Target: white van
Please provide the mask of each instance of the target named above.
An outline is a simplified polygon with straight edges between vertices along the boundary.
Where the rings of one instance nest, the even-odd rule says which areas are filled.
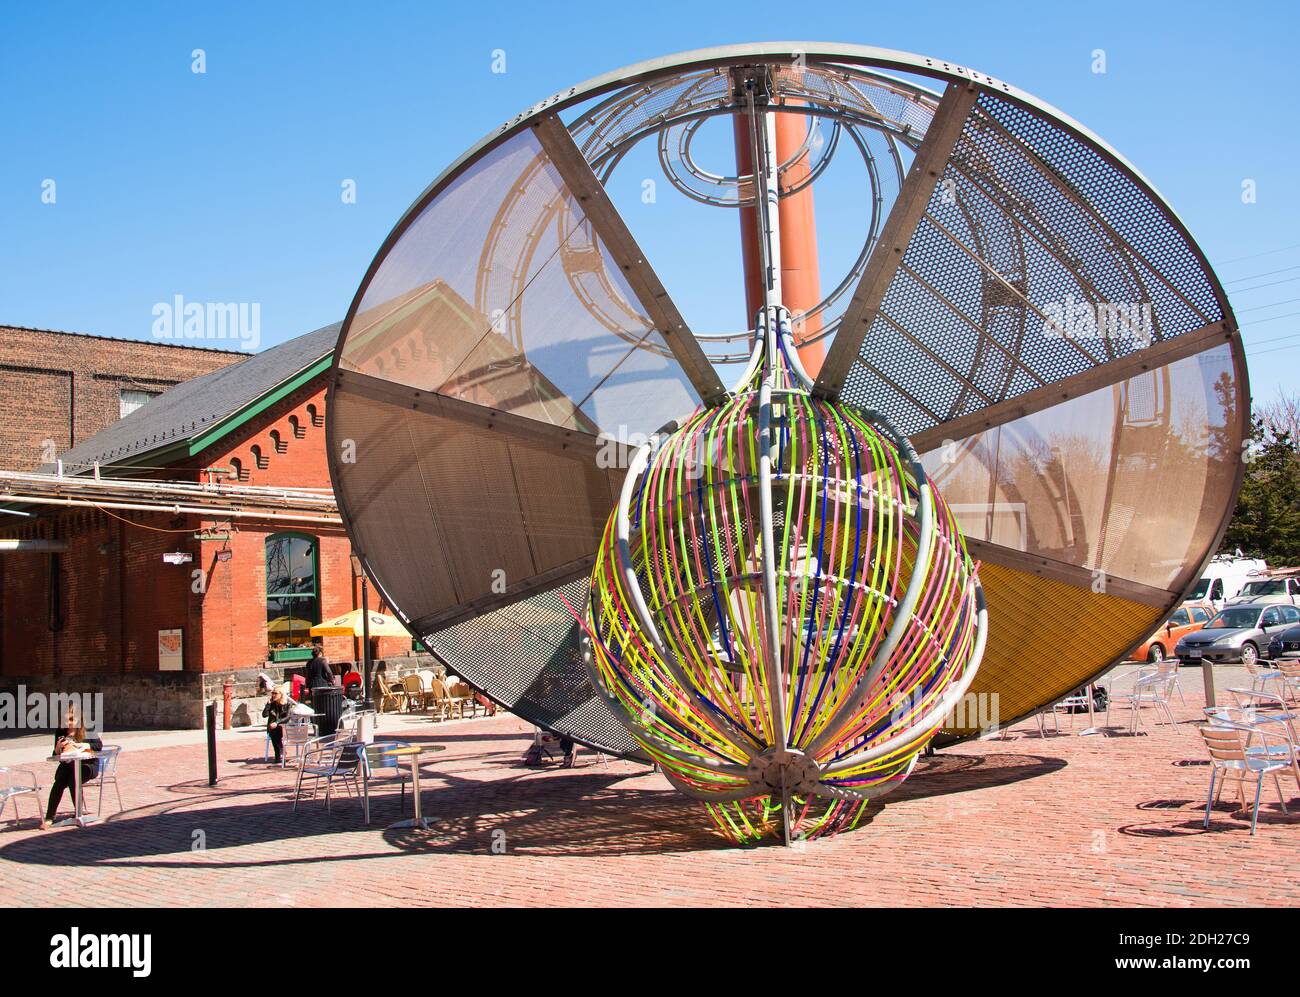
[[[1230,600],[1238,596],[1248,582],[1263,578],[1268,569],[1264,559],[1222,554],[1214,556],[1196,585],[1186,597],[1185,602],[1199,605],[1217,612]]]

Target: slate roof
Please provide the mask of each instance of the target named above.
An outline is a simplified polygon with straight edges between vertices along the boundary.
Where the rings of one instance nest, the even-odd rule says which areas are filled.
[[[65,473],[76,473],[92,467],[95,462],[106,465],[132,459],[156,449],[166,448],[205,433],[218,423],[252,403],[329,354],[336,345],[341,323],[336,323],[295,338],[216,371],[177,384],[122,419],[62,454]],[[54,465],[42,465],[41,471],[54,471]]]

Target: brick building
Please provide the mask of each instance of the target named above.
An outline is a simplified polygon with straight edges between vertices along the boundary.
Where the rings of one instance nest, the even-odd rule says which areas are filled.
[[[245,359],[247,353],[148,341],[124,340],[74,333],[0,326],[0,459],[0,470],[30,471],[53,455],[77,446],[170,387]]]
[[[35,517],[5,523],[5,536],[63,541],[68,549],[59,553],[12,553],[0,558],[0,685],[104,693],[105,716],[112,725],[200,726],[202,702],[220,695],[222,681],[234,677],[243,695],[252,695],[257,672],[298,667],[309,646],[308,626],[358,607],[360,591],[350,563],[350,542],[340,525],[247,518],[216,519],[200,515],[31,506]],[[61,455],[65,470],[98,466],[102,475],[176,481],[237,480],[245,483],[328,489],[330,482],[324,446],[325,380],[338,330],[335,324],[181,384]],[[325,638],[325,652],[332,662],[358,660],[361,649],[352,637]],[[378,656],[410,655],[410,640],[376,640]]]

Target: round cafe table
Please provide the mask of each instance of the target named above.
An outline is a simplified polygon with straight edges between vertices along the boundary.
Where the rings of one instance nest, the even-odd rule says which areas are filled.
[[[428,831],[429,827],[427,819],[423,818],[421,811],[420,756],[427,753],[433,753],[445,750],[445,745],[423,745],[407,744],[383,750],[383,754],[392,756],[409,758],[412,781],[412,788],[414,804],[414,818],[404,819],[388,825],[389,829],[400,829],[417,828]]]
[[[103,821],[101,816],[84,814],[82,772],[82,763],[97,760],[103,756],[100,752],[85,751],[48,756],[48,760],[57,763],[69,763],[73,765],[75,790],[74,817],[55,822],[55,826],[67,826],[73,824],[82,828]]]

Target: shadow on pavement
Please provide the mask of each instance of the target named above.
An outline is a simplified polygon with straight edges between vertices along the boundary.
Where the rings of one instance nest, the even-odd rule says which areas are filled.
[[[519,769],[503,777],[468,779],[454,772],[430,767],[423,781],[422,808],[432,827],[427,832],[384,829],[400,817],[396,784],[385,785],[371,794],[372,825],[363,827],[360,800],[343,795],[328,814],[322,799],[302,801],[296,814],[291,809],[293,771],[286,771],[283,784],[266,785],[267,770],[259,764],[226,772],[215,789],[199,778],[165,787],[172,799],[128,810],[86,830],[60,830],[22,838],[0,847],[0,856],[6,861],[53,866],[126,867],[130,866],[250,868],[393,857],[401,852],[492,855],[551,856],[636,855],[735,848],[716,832],[702,806],[667,787],[659,777],[620,762],[608,769],[588,757],[584,767],[569,770]],[[922,760],[912,778],[890,797],[869,809],[864,825],[889,804],[1007,785],[1063,769],[1064,760],[1027,754],[969,755],[942,753]],[[477,765],[481,756],[455,759]]]

